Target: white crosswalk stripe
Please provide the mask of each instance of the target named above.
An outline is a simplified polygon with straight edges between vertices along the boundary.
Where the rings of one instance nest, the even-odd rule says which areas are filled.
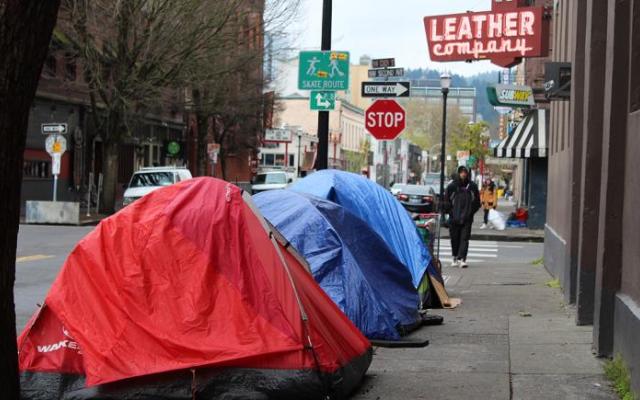
[[[504,246],[494,241],[490,242],[484,241],[470,241],[467,257],[467,262],[475,264],[487,262],[494,260],[498,258],[499,247]],[[449,266],[453,260],[451,246],[449,240],[441,242],[440,247],[440,259],[444,266]]]

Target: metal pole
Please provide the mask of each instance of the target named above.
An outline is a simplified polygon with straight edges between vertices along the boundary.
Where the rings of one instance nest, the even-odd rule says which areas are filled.
[[[58,174],[54,174],[53,194],[53,201],[56,202],[57,200],[57,194],[58,178]]]
[[[328,151],[329,117],[329,111],[320,111],[318,114],[318,156],[316,162],[316,169],[320,170],[328,168]],[[326,51],[331,49],[331,33],[332,11],[332,0],[323,0],[322,34],[321,50]]]
[[[445,186],[445,167],[446,157],[445,153],[446,143],[446,129],[447,107],[447,102],[448,88],[442,88],[443,98],[443,107],[442,130],[441,144],[440,177],[440,202],[439,207],[441,215],[442,220],[444,221]]]
[[[388,170],[387,172],[388,166],[388,158],[387,141],[383,139],[383,158],[384,162],[383,167],[383,187],[386,189],[388,185]]]
[[[300,166],[301,148],[301,135],[298,135],[298,149],[296,171],[297,175],[295,176],[299,177],[301,176],[300,171]]]
[[[446,157],[445,153],[446,143],[446,128],[447,106],[447,102],[448,88],[442,88],[443,98],[443,105],[442,128],[441,146],[440,179],[440,194],[439,203],[440,221],[441,223],[445,221],[445,189],[445,167]],[[441,231],[438,228],[438,244],[437,257],[439,260],[440,252]]]

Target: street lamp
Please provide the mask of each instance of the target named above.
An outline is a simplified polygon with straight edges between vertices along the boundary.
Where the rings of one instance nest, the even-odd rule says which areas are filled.
[[[445,72],[440,77],[441,91],[443,95],[443,104],[442,127],[441,147],[440,168],[440,189],[439,210],[441,214],[441,221],[444,221],[445,213],[444,214],[445,182],[445,158],[446,136],[447,101],[447,97],[449,92],[449,88],[451,83],[451,78],[449,74]]]

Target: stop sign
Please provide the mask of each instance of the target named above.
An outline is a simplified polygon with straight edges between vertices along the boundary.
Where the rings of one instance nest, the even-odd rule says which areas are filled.
[[[376,139],[383,140],[394,140],[406,128],[406,114],[404,109],[394,100],[377,100],[368,108],[365,114],[365,127]]]

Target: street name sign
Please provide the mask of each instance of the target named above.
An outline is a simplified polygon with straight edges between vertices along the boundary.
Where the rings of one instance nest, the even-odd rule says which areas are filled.
[[[372,63],[372,68],[376,69],[379,68],[388,68],[395,67],[395,58],[387,58],[383,59],[374,59],[370,62]]]
[[[400,77],[404,76],[404,68],[387,68],[383,69],[368,69],[368,78],[383,78],[396,77]]]
[[[410,82],[406,81],[400,82],[362,82],[361,91],[362,97],[410,97]]]
[[[336,92],[332,91],[311,91],[310,96],[310,109],[316,111],[329,111],[335,109],[336,97]]]
[[[48,135],[53,134],[66,134],[67,132],[68,127],[67,123],[45,123],[41,124],[41,133],[44,134]]]
[[[299,56],[298,90],[345,91],[349,89],[349,53],[344,51],[300,51]]]
[[[406,114],[404,109],[394,100],[377,100],[366,110],[365,117],[365,127],[377,140],[393,140],[399,136],[406,127]]]
[[[492,11],[482,12],[472,12],[424,17],[424,24],[431,61],[441,62],[446,61],[469,61],[487,59],[497,65],[508,68],[520,63],[523,57],[544,57],[548,55],[549,18],[545,17],[545,7],[533,7],[521,6],[521,1],[492,0]]]

